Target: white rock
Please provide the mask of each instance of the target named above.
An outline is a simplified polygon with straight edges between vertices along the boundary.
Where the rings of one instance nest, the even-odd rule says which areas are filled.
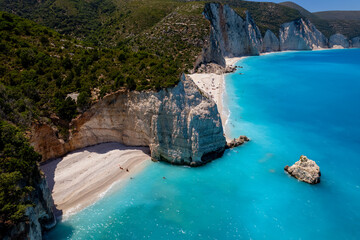
[[[320,178],[321,174],[319,166],[313,160],[309,160],[306,156],[302,155],[301,157],[300,155],[300,160],[290,167],[289,166],[285,166],[284,170],[294,177],[301,181],[312,184],[315,184],[320,183]]]

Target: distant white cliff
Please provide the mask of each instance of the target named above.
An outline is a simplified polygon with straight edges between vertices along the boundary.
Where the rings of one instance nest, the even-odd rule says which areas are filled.
[[[310,21],[302,19],[297,20],[283,24],[280,29],[280,51],[291,50],[310,50],[324,48],[328,48],[328,41],[326,37],[318,30],[316,28]]]
[[[211,29],[208,44],[204,46],[203,51],[195,64],[194,70],[200,72],[221,72],[212,64],[216,64],[221,67],[225,68],[225,57],[235,57],[260,55],[260,53],[293,50],[315,50],[315,49],[360,47],[360,37],[354,38],[350,41],[344,36],[340,34],[336,34],[327,39],[309,20],[301,18],[287,23],[282,24],[277,35],[268,29],[263,37],[249,12],[245,11],[245,20],[229,6],[218,3],[206,3],[203,14],[209,20]]]
[[[267,30],[263,39],[263,43],[262,52],[273,52],[280,51],[280,44],[279,40],[273,32],[269,30]]]

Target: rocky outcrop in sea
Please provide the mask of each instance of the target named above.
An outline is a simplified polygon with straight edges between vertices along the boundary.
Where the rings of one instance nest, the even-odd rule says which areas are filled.
[[[267,30],[263,39],[263,43],[262,52],[275,52],[280,50],[280,44],[279,40],[273,32],[269,30]]]
[[[205,93],[201,92],[190,78],[183,75],[177,86],[159,91],[135,92],[120,91],[105,97],[76,119],[72,121],[69,140],[65,142],[57,137],[56,131],[46,124],[35,124],[32,131],[31,142],[37,152],[41,153],[44,160],[61,156],[71,151],[100,143],[111,142],[117,142],[132,146],[149,146],[151,151],[151,157],[155,160],[167,161],[173,164],[180,164],[198,166],[221,156],[225,150],[226,142],[219,113],[215,102]]]
[[[328,43],[327,39],[309,20],[300,19],[283,24],[280,29],[280,51],[293,50],[310,50],[322,48],[328,48]]]
[[[284,170],[294,177],[301,181],[312,184],[315,184],[320,183],[320,178],[321,174],[319,166],[315,163],[315,161],[308,159],[306,156],[302,155],[299,160],[295,164],[290,167],[289,166],[285,166]]]
[[[239,138],[235,138],[232,140],[227,142],[226,147],[227,148],[234,148],[239,146],[245,143],[246,142],[250,141],[250,139],[246,136],[239,136]]]
[[[344,35],[340,34],[333,34],[329,39],[329,44],[330,48],[348,48],[350,47],[350,43],[349,41]]]

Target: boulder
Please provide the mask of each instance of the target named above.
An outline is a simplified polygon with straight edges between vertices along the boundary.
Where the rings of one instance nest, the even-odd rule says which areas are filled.
[[[302,155],[301,157],[300,155],[300,160],[290,167],[289,166],[285,166],[284,170],[294,177],[301,181],[311,184],[315,184],[320,183],[320,178],[321,174],[319,166],[315,163],[315,161],[308,159],[306,156]]]
[[[250,139],[246,136],[240,136],[240,137],[236,139],[237,138],[235,138],[229,142],[227,142],[226,147],[227,148],[233,148],[241,145],[245,143],[246,142],[250,141]]]

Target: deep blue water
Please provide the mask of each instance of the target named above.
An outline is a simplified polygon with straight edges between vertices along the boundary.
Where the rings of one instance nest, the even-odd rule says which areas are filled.
[[[153,163],[123,188],[115,191],[90,207],[62,222],[48,234],[47,239],[255,239],[360,239],[360,49],[305,52],[277,53],[259,57],[246,58],[238,63],[242,68],[236,73],[227,76],[226,83],[227,94],[225,98],[230,114],[227,126],[232,137],[245,134],[253,140],[242,147],[226,151],[223,157],[203,167],[193,168],[174,166],[162,163]],[[302,183],[284,173],[283,168],[297,161],[302,153],[317,162],[322,172],[321,183],[317,185]]]

